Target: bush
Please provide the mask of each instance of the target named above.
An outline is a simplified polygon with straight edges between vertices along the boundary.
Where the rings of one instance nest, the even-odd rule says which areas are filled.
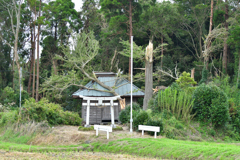
[[[199,85],[204,84],[202,83],[207,83],[208,73],[208,71],[204,65],[204,67],[202,71],[202,78],[199,83]]]
[[[37,122],[45,121],[46,120],[49,124],[54,125],[60,124],[71,125],[81,125],[82,120],[77,113],[75,113],[67,111],[63,111],[62,107],[60,105],[52,103],[49,103],[47,99],[42,99],[38,102],[34,102],[36,101],[32,98],[28,100],[25,101],[23,109],[21,112],[21,117],[23,121],[28,119],[33,120]]]
[[[86,127],[81,126],[77,129],[80,131],[93,131],[94,130],[94,126]]]
[[[134,129],[138,129],[138,125],[143,125],[145,121],[147,121],[149,118],[149,116],[147,112],[142,110],[141,110],[133,120],[133,127]]]
[[[162,133],[164,129],[163,127],[163,123],[161,118],[155,117],[153,117],[149,119],[145,122],[145,125],[152,126],[160,127],[160,132],[157,132],[157,135],[161,135],[159,134]],[[149,132],[151,131],[147,132],[151,135],[154,135],[154,132]]]
[[[18,119],[18,111],[16,110],[12,110],[14,111],[4,112],[0,112],[0,126],[5,126],[9,124],[14,124]]]
[[[179,84],[180,87],[185,89],[192,86],[192,85],[196,85],[197,83],[198,82],[194,81],[193,77],[192,79],[190,73],[187,73],[185,70],[180,77],[178,77],[180,78],[176,80],[177,84]]]
[[[203,84],[196,88],[193,95],[194,103],[193,108],[193,112],[196,113],[196,118],[201,121],[209,123],[211,123],[215,126],[221,126],[225,124],[230,119],[228,109],[228,103],[226,94],[219,88],[217,86],[213,85],[207,85]]]
[[[13,89],[10,87],[5,87],[2,92],[0,97],[0,101],[3,105],[7,105],[14,102],[16,105],[16,94],[15,94]]]
[[[123,130],[123,128],[119,126],[116,126],[116,128],[111,128],[115,131],[119,131]]]
[[[120,122],[124,124],[125,123],[129,123],[130,121],[130,116],[131,108],[130,104],[126,106],[126,108],[119,113],[119,120],[122,121]],[[141,108],[140,108],[139,104],[135,103],[133,103],[132,107],[133,111],[132,114],[132,118],[134,119],[138,113],[139,113]]]
[[[189,122],[192,116],[191,113],[193,104],[192,95],[184,91],[177,92],[179,91],[175,89],[173,90],[170,88],[168,88],[163,91],[158,92],[158,96],[157,100],[158,104],[153,110],[155,112],[162,112],[165,110],[167,110],[167,112],[172,113],[177,119],[181,118],[187,122]]]

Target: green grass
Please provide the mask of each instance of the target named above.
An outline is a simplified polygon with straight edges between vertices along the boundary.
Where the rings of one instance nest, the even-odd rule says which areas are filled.
[[[171,159],[175,158],[182,159],[194,159],[198,158],[203,159],[240,159],[240,147],[234,144],[223,144],[207,142],[201,142],[185,141],[166,139],[155,139],[151,138],[147,139],[134,139],[129,138],[110,142],[106,144],[96,143],[92,144],[94,147],[94,151],[107,152],[119,153],[132,154],[141,156],[152,157]]]
[[[26,151],[37,152],[66,152],[83,150],[99,152],[103,152],[128,154],[146,157],[151,157],[167,159],[202,159],[240,159],[240,146],[233,143],[228,143],[202,142],[184,141],[178,140],[164,139],[166,138],[159,139],[149,138],[145,139],[141,138],[128,138],[109,142],[104,144],[99,142],[88,144],[75,145],[67,146],[36,146],[6,142],[0,142],[0,149],[17,151],[28,152]]]

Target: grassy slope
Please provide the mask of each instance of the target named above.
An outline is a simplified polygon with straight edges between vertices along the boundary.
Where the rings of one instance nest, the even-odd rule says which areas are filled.
[[[204,159],[240,159],[240,147],[234,144],[223,144],[204,142],[182,141],[178,140],[164,139],[124,139],[116,141],[110,142],[107,144],[100,144],[94,143],[94,150],[97,151],[108,152],[123,153],[140,155],[140,156],[168,158],[191,159],[199,158]]]
[[[201,142],[185,141],[166,139],[155,139],[151,138],[145,139],[135,138],[137,139],[131,138],[128,138],[110,142],[105,144],[99,143],[94,143],[86,145],[74,146],[48,147],[32,146],[21,144],[17,144],[5,142],[0,142],[0,149],[10,150],[27,151],[35,151],[39,152],[44,151],[68,151],[89,150],[93,151],[117,153],[132,154],[149,157],[167,158],[190,159],[194,159],[198,158],[203,159],[240,159],[240,147],[235,144],[228,144],[222,143],[222,144],[207,142]]]

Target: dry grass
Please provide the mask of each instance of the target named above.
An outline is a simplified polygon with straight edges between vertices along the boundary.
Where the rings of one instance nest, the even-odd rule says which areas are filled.
[[[99,135],[97,137],[96,135],[96,131],[78,131],[78,127],[76,126],[58,126],[52,128],[50,133],[44,135],[40,134],[39,134],[33,139],[29,142],[29,144],[36,145],[76,145],[84,143],[88,143],[97,142],[106,143],[110,141],[125,138],[154,138],[146,133],[143,137],[140,132],[136,132],[130,133],[128,127],[124,126],[120,126],[124,128],[123,129],[122,131],[114,131],[110,133],[109,140],[106,139],[106,132],[102,131],[99,131]],[[160,136],[156,137],[159,138],[163,138]]]
[[[115,160],[130,160],[128,159],[135,160],[148,160],[152,158],[143,158],[141,157],[124,154],[116,154],[97,152],[68,152],[58,153],[60,152],[40,153],[22,152],[10,151],[12,152],[5,151],[1,151],[0,149],[0,154],[1,160],[6,160],[13,159],[24,160],[28,159],[37,160],[43,160],[41,159],[48,160],[53,160],[57,159],[68,160],[97,160],[95,159],[108,160],[110,159]]]
[[[50,128],[47,122],[41,122],[39,123],[32,121],[27,123],[21,124],[17,123],[10,127],[13,127],[13,131],[16,133],[20,132],[20,136],[26,135],[30,135],[28,136],[35,134],[40,133],[42,134],[49,130]]]

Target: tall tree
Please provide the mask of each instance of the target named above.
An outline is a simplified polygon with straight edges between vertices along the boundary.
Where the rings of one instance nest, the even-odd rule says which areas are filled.
[[[129,43],[131,43],[131,38],[133,31],[133,21],[136,22],[139,20],[139,17],[142,11],[142,8],[138,1],[132,0],[118,0],[114,1],[104,0],[100,0],[101,6],[102,7],[101,9],[104,13],[109,23],[109,25],[111,29],[111,34],[113,35],[124,34],[128,35],[129,39]],[[131,61],[129,57],[129,76],[131,73]]]
[[[227,40],[228,36],[226,34],[226,37],[224,41],[223,57],[223,68],[225,72],[226,74],[227,72],[227,65],[228,53],[228,49]],[[226,30],[228,31],[228,25],[229,25],[227,21],[229,17],[228,12],[228,0],[225,0],[225,16],[224,14],[225,20],[224,25]]]
[[[37,38],[38,36],[37,45],[37,76],[36,91],[36,100],[38,103],[39,95],[39,61],[40,55],[39,51],[40,41],[40,35],[41,31],[42,19],[45,17],[41,17],[41,13],[42,9],[41,11],[42,0],[40,0],[39,4],[38,17],[38,31]]]
[[[15,61],[17,65],[19,80],[19,84],[21,83],[20,79],[21,75],[20,70],[21,66],[20,65],[18,51],[18,42],[20,26],[21,16],[21,6],[23,2],[23,0],[11,0],[10,2],[8,1],[2,0],[1,3],[2,7],[4,7],[7,11],[8,12],[11,23],[11,30],[14,38],[12,47],[13,47],[13,56]],[[12,44],[11,42],[8,42],[8,44]],[[2,36],[1,39],[4,39]],[[13,63],[14,65],[14,60]]]
[[[182,32],[176,33],[175,32],[176,36],[192,54],[197,60],[202,62],[204,61],[203,56],[203,49],[202,51],[203,43],[203,39],[202,41],[203,36],[207,34],[207,31],[205,26],[208,19],[209,18],[210,8],[209,6],[210,2],[209,0],[173,0],[179,5],[179,9],[180,15],[178,18],[182,21],[179,24],[179,29],[180,27]],[[182,36],[179,34],[183,34],[184,31],[187,36]],[[184,37],[184,39],[181,38]]]
[[[210,19],[209,30],[209,34],[211,34],[213,23],[213,8],[214,2],[215,1],[211,0],[211,12]],[[209,56],[208,55],[205,59],[206,67],[207,70],[208,68],[209,60]],[[211,43],[206,47],[209,49],[211,44]]]
[[[139,24],[142,27],[139,27],[144,36],[147,35],[150,40],[156,39],[157,40],[162,44],[165,42],[169,43],[173,43],[172,42],[170,35],[176,30],[175,26],[176,26],[178,21],[177,18],[179,15],[176,5],[171,3],[172,2],[165,2],[165,1],[161,3],[155,3],[154,5],[150,5],[145,9],[144,10],[142,15],[141,16],[141,20]],[[163,67],[163,45],[162,45],[161,54],[161,67]]]

